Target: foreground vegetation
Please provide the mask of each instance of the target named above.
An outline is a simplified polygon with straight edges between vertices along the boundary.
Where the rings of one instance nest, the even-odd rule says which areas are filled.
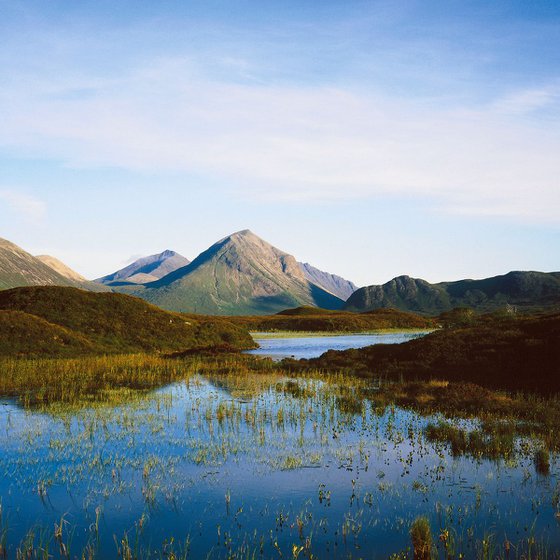
[[[247,355],[224,354],[175,358],[149,355],[118,355],[72,359],[1,360],[0,394],[14,396],[28,413],[3,422],[5,444],[21,446],[22,454],[15,463],[0,454],[0,471],[25,489],[30,479],[38,501],[60,503],[60,488],[72,488],[73,513],[44,526],[33,526],[20,542],[14,535],[19,525],[6,514],[0,524],[0,544],[19,550],[20,558],[117,558],[187,558],[205,556],[212,558],[315,558],[323,556],[361,558],[371,535],[399,534],[399,544],[394,545],[395,558],[554,558],[554,552],[533,528],[525,534],[503,535],[496,527],[488,535],[474,529],[478,517],[496,518],[496,493],[479,485],[475,475],[483,461],[496,461],[496,467],[486,467],[493,476],[524,470],[524,485],[532,484],[544,497],[531,496],[534,509],[550,515],[550,501],[558,507],[558,492],[554,484],[555,454],[559,449],[560,399],[510,394],[470,384],[439,381],[391,382],[338,372],[307,370],[294,377],[281,365]],[[119,504],[135,503],[139,494],[142,506],[129,526],[112,523],[126,513]],[[167,510],[176,511],[182,523],[158,545]],[[310,477],[311,493],[293,508],[292,485],[297,488]],[[288,480],[289,500],[266,497],[283,480]],[[218,484],[221,495],[188,505],[200,486],[212,497]],[[452,483],[457,468],[460,477],[469,476],[472,492]],[[447,455],[477,466],[474,471],[446,461]],[[86,542],[74,525],[84,516]],[[261,488],[253,505],[250,486],[257,483]],[[539,484],[540,477],[550,477],[550,488]],[[155,393],[150,390],[174,382],[174,386]],[[238,487],[232,471],[243,477]],[[269,481],[267,473],[282,473]],[[21,423],[32,423],[21,433]]]
[[[253,344],[246,330],[288,329],[351,331],[410,326],[415,316],[388,311],[360,315],[324,312],[302,308],[272,317],[237,318],[235,326],[229,320],[167,313],[133,298],[65,289],[32,288],[0,292],[0,354],[12,353],[0,359],[0,393],[9,412],[0,421],[0,557],[33,558],[192,558],[272,558],[363,557],[371,552],[371,539],[399,536],[391,550],[394,559],[471,558],[558,558],[557,550],[543,536],[560,518],[560,487],[556,455],[560,452],[560,375],[560,314],[534,317],[477,316],[463,309],[438,318],[444,328],[413,342],[323,354],[318,360],[276,362],[238,353]],[[44,506],[41,517],[49,522],[20,531],[25,507],[12,504],[20,491],[27,504],[34,493]],[[72,516],[51,520],[55,508],[71,508]],[[137,517],[126,525],[118,524],[129,508]],[[519,517],[514,535],[500,530]],[[166,535],[171,512],[181,521]],[[492,532],[480,532],[486,518]],[[13,505],[6,515],[2,498]],[[378,326],[364,329],[362,319]],[[495,481],[503,479],[509,494]]]
[[[365,376],[401,380],[443,379],[449,381],[471,382],[488,387],[512,390],[527,390],[550,394],[560,392],[560,313],[533,316],[491,315],[472,318],[464,323],[434,332],[424,337],[399,345],[377,345],[364,348],[341,351],[329,351],[318,358],[298,362],[286,360],[285,365],[296,371],[306,368],[332,370],[342,370]],[[448,316],[447,320],[451,322],[459,320]]]
[[[227,353],[207,354],[202,356],[197,353],[180,354],[175,357],[142,354],[130,355],[95,356],[70,359],[0,359],[0,395],[15,397],[22,405],[32,407],[64,404],[81,407],[100,402],[126,400],[135,392],[140,393],[201,374],[219,385],[227,381],[230,391],[235,381],[235,394],[252,397],[270,382],[270,376],[280,379],[290,378],[292,373],[281,364],[249,355]],[[538,394],[514,393],[489,389],[469,382],[452,382],[436,380],[418,381],[395,381],[357,376],[344,372],[330,372],[310,368],[298,373],[298,378],[304,380],[319,380],[330,385],[339,387],[337,405],[348,411],[360,412],[364,401],[371,402],[378,410],[393,406],[414,410],[424,415],[442,414],[449,418],[477,418],[484,422],[487,430],[505,429],[501,421],[506,421],[508,434],[538,436],[549,449],[560,450],[560,400],[556,396],[546,397]],[[294,397],[303,395],[296,384],[287,384],[285,390],[294,390]]]

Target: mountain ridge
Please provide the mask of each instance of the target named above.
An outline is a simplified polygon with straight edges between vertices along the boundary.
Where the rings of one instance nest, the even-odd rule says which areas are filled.
[[[55,257],[48,255],[36,255],[36,258],[63,276],[72,280],[79,282],[87,282],[88,280],[83,276],[78,273],[69,267],[64,263]]]
[[[394,278],[385,284],[368,286],[359,289],[347,300],[344,309],[359,312],[390,307],[404,311],[433,315],[459,307],[468,307],[480,312],[488,312],[509,306],[520,310],[529,311],[547,308],[560,308],[560,272],[511,271],[505,274],[477,280],[469,279],[436,283],[432,284],[424,280],[404,275]]]

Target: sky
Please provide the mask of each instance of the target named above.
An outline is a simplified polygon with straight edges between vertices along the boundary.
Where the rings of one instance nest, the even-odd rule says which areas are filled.
[[[492,276],[514,270],[560,271],[560,3],[556,1],[464,1],[258,0],[64,1],[0,1],[0,235],[34,254],[51,254],[91,279],[107,274],[142,256],[172,248],[191,259],[225,235],[246,228],[299,259],[363,285],[382,283],[402,274],[438,281]]]

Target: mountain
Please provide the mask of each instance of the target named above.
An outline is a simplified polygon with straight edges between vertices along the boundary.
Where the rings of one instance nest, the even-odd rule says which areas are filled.
[[[109,289],[84,279],[78,280],[69,276],[68,270],[74,275],[79,276],[65,265],[56,260],[56,268],[43,262],[40,258],[35,257],[10,241],[0,238],[0,290],[23,286],[44,285],[71,286],[93,291],[105,291]],[[49,257],[52,263],[53,257]]]
[[[161,253],[141,258],[135,261],[129,265],[111,274],[95,280],[95,282],[107,285],[126,283],[143,284],[155,281],[180,268],[189,264],[190,260],[175,252],[170,250],[166,250]]]
[[[392,308],[424,314],[433,315],[459,307],[468,307],[481,312],[486,312],[509,306],[515,307],[521,311],[531,311],[554,308],[560,309],[560,272],[549,273],[514,271],[507,274],[479,280],[463,280],[431,284],[424,280],[402,275],[382,285],[374,285],[358,289],[346,302],[345,309],[351,311],[364,311],[381,308]]]
[[[304,274],[307,279],[308,280],[316,285],[321,287],[345,301],[356,291],[357,287],[354,283],[339,276],[319,270],[308,263],[298,263]]]
[[[294,257],[272,246],[248,230],[243,230],[218,241],[189,264],[156,281],[139,286],[132,285],[115,287],[120,291],[141,297],[165,309],[177,311],[218,315],[267,314],[303,305],[310,305],[334,309],[340,308],[344,302],[328,291],[308,281]]]
[[[0,291],[0,355],[66,356],[88,354],[185,351],[189,349],[224,344],[237,349],[254,348],[254,342],[247,331],[223,319],[181,315],[165,311],[136,298],[114,293],[94,293],[69,287],[51,286],[32,286]]]
[[[76,272],[59,260],[49,255],[37,255],[36,258],[63,276],[71,280],[78,282],[87,282],[87,279]]]

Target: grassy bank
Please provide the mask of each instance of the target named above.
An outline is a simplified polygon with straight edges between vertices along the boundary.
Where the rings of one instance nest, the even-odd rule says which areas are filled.
[[[308,338],[332,336],[365,335],[376,335],[383,334],[402,333],[404,329],[408,333],[427,333],[431,330],[416,328],[409,328],[405,329],[401,328],[384,328],[386,329],[381,329],[366,331],[250,331],[251,336],[254,338],[272,338],[276,339],[289,338]]]
[[[280,312],[276,315],[264,316],[246,316],[228,317],[229,321],[250,331],[269,332],[334,333],[346,334],[351,333],[377,332],[387,330],[396,330],[411,329],[428,330],[436,327],[437,322],[433,319],[390,309],[381,309],[365,313],[356,313],[337,311],[331,311],[309,307],[301,307]]]

